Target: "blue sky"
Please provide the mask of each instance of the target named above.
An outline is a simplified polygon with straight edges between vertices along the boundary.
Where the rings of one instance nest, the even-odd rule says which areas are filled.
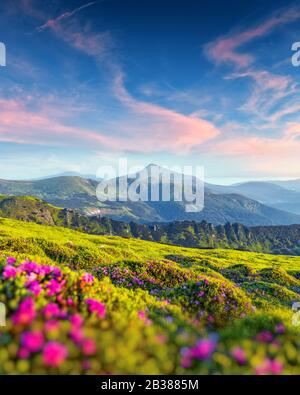
[[[278,1],[251,1],[129,0],[77,1],[6,0],[0,4],[0,39],[7,47],[7,66],[0,69],[0,177],[16,179],[38,177],[70,170],[86,173],[95,173],[100,165],[114,163],[120,157],[127,157],[132,165],[146,165],[154,162],[164,166],[185,165],[204,165],[207,179],[222,182],[244,179],[300,177],[300,117],[299,86],[300,68],[291,66],[292,44],[300,40],[300,2]]]

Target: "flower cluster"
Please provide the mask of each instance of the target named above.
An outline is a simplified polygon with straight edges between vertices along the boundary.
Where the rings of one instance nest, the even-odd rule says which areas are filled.
[[[261,314],[254,309],[248,294],[235,284],[224,278],[179,267],[172,261],[104,265],[91,274],[84,271],[74,271],[65,266],[56,266],[39,264],[30,260],[19,262],[13,257],[9,257],[0,263],[0,299],[7,307],[7,326],[0,329],[0,374],[33,373],[90,374],[134,374],[184,374],[221,373],[263,374],[300,373],[297,351],[300,347],[299,332],[294,328],[290,328],[281,312],[275,310]]]

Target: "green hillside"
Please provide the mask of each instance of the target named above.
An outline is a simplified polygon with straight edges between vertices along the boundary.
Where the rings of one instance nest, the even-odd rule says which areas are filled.
[[[299,301],[300,283],[300,258],[219,249],[213,250],[192,249],[112,236],[94,236],[59,227],[46,226],[9,219],[0,219],[0,300],[7,307],[7,325],[1,329],[0,344],[0,373],[89,373],[96,374],[119,373],[160,373],[171,374],[178,373],[217,374],[221,373],[260,374],[300,374],[300,336],[299,327],[293,324],[292,303]]]
[[[126,237],[130,237],[169,244],[200,248],[224,248],[237,249],[249,251],[270,253],[282,255],[300,255],[300,225],[265,227],[246,227],[240,224],[229,224],[214,226],[208,222],[178,221],[169,223],[143,224],[122,222],[99,216],[87,216],[76,210],[59,208],[51,205],[37,198],[26,196],[12,196],[8,197],[1,195],[0,200],[0,217],[10,218],[54,226],[61,226],[91,234],[102,235],[112,235]]]

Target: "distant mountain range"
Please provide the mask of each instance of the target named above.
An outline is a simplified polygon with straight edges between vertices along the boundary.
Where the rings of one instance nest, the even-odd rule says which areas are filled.
[[[112,235],[124,237],[132,237],[152,241],[189,247],[206,248],[227,248],[278,254],[300,255],[300,225],[265,227],[246,227],[240,224],[229,224],[214,226],[204,221],[200,222],[190,221],[177,221],[169,223],[145,224],[140,224],[132,222],[123,222],[97,216],[85,216],[77,210],[59,208],[33,197],[14,197],[0,196],[0,217],[10,218],[52,226],[61,226],[91,234],[102,235]]]
[[[185,202],[165,201],[160,197],[159,201],[137,202],[108,202],[102,203],[97,199],[96,190],[99,180],[70,175],[56,177],[37,180],[15,181],[7,180],[0,180],[0,194],[22,196],[27,195],[37,197],[56,206],[64,208],[79,209],[83,213],[93,216],[99,214],[119,221],[144,223],[182,221],[206,221],[215,225],[230,223],[240,223],[246,226],[266,226],[300,224],[300,181],[283,181],[278,183],[284,183],[285,187],[277,183],[265,182],[254,182],[225,186],[209,184],[205,184],[205,207],[201,212],[191,213],[185,212]],[[156,165],[151,165],[146,168],[150,178],[151,169]],[[195,180],[192,176],[189,181],[194,185]],[[158,181],[161,189],[162,182]],[[129,186],[132,181],[127,181]],[[121,179],[117,179],[117,185]]]

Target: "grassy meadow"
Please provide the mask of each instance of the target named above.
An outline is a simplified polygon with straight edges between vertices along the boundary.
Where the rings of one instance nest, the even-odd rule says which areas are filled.
[[[0,374],[37,374],[41,373],[96,374],[300,374],[300,331],[292,304],[299,301],[300,283],[300,257],[280,256],[221,249],[208,250],[185,248],[114,236],[94,236],[59,227],[45,226],[9,219],[0,219],[0,301],[6,309],[6,326],[0,327]]]

